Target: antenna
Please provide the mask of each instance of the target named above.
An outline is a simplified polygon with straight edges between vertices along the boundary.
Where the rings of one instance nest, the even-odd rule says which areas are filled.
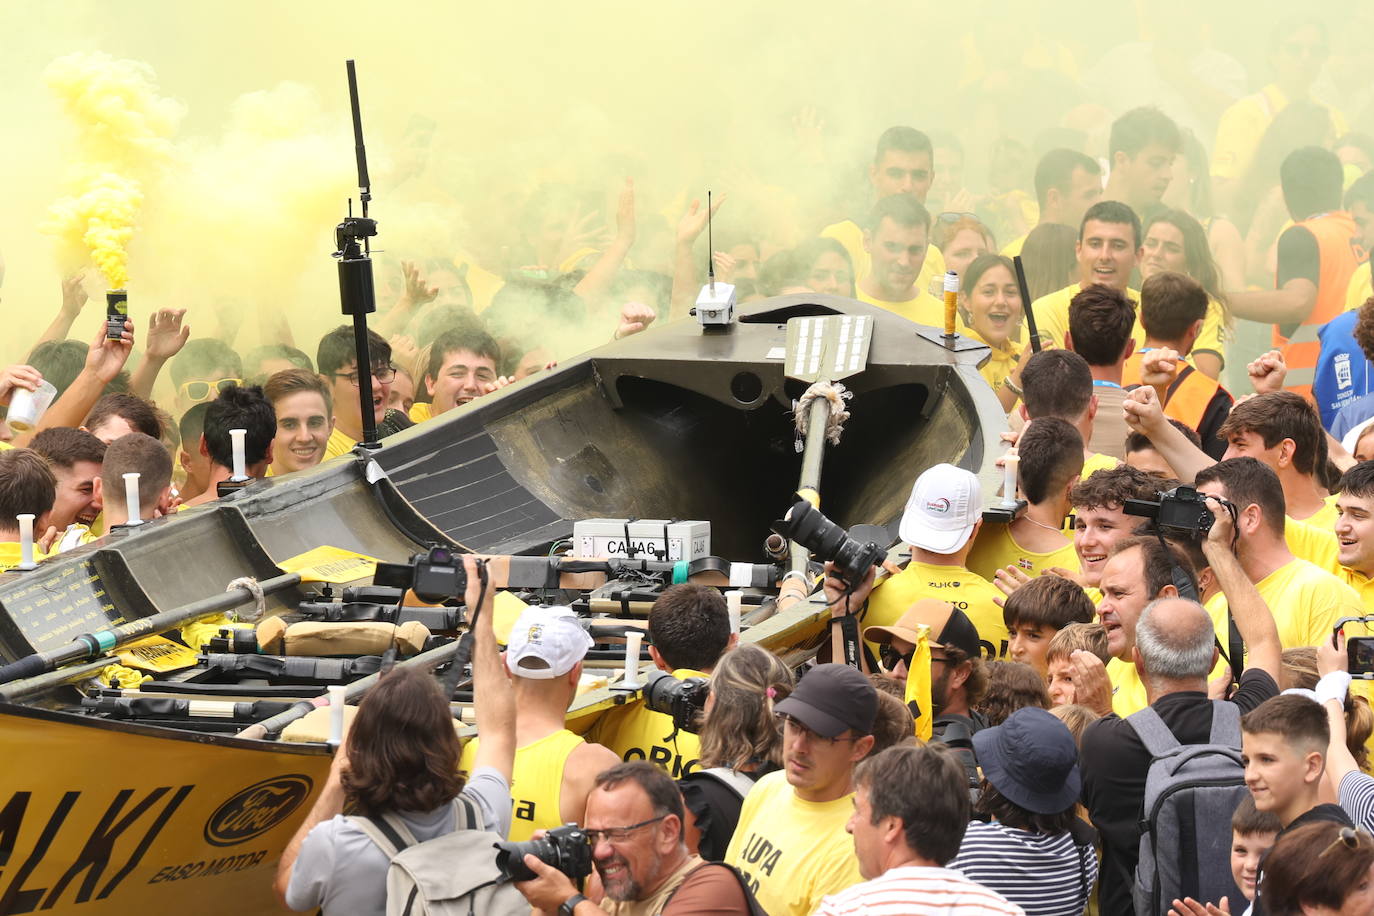
[[[370,187],[370,179],[367,168],[366,155],[361,122],[359,96],[356,77],[355,60],[349,59],[346,63],[355,146],[355,152],[363,217],[368,217],[368,204],[371,198]]]
[[[712,192],[708,188],[708,209],[707,220],[708,242],[708,276],[710,291],[714,297],[715,291],[714,260],[714,252],[712,228]]]

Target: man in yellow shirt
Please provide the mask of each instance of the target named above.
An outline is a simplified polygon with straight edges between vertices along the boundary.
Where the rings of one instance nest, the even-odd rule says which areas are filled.
[[[1361,462],[1344,473],[1337,501],[1339,514],[1334,528],[1339,542],[1339,568],[1334,571],[1359,594],[1365,614],[1374,614],[1374,462]]]
[[[933,146],[927,134],[910,127],[894,126],[885,131],[879,139],[869,173],[874,202],[896,195],[907,196],[925,206],[935,174]],[[850,254],[855,280],[859,281],[868,275],[871,265],[869,255],[863,245],[864,228],[851,218],[826,227],[819,235],[839,241]],[[944,273],[944,262],[937,249],[931,249],[917,282],[920,289],[927,289],[929,277]]]
[[[686,583],[670,586],[653,602],[648,619],[649,652],[658,668],[680,681],[690,678],[709,678],[717,662],[734,642],[725,601],[717,588]],[[695,771],[700,751],[698,735],[676,728],[672,716],[648,708],[642,699],[605,711],[585,737],[612,750],[625,761],[646,760],[663,768],[676,779]]]
[[[740,868],[763,909],[773,916],[810,916],[823,898],[862,881],[854,846],[844,828],[853,812],[853,769],[874,747],[873,728],[878,709],[878,694],[866,676],[853,667],[827,663],[808,671],[791,695],[777,704],[776,715],[783,721],[783,770],[760,777],[746,797],[724,862]]]
[[[861,585],[848,599],[850,609],[859,609],[868,598],[864,622],[867,626],[890,626],[896,623],[916,601],[927,597],[952,604],[972,621],[979,634],[983,657],[991,659],[1006,656],[1007,632],[996,600],[1001,594],[988,580],[968,570],[967,558],[981,523],[982,500],[980,482],[972,472],[946,463],[927,468],[915,482],[900,524],[900,538],[911,546],[912,559],[901,572],[877,583],[870,593]]]
[[[1276,473],[1255,458],[1243,457],[1223,461],[1197,474],[1198,492],[1230,501],[1238,511],[1235,553],[1246,574],[1272,612],[1284,648],[1311,646],[1330,638],[1334,622],[1344,616],[1360,616],[1362,606],[1356,593],[1336,576],[1292,554],[1284,539],[1284,495]],[[1227,599],[1223,593],[1207,603],[1221,641],[1226,644],[1227,624]]]
[[[1317,19],[1297,22],[1287,20],[1276,25],[1270,42],[1269,61],[1276,79],[1256,93],[1239,99],[1224,111],[1219,119],[1212,155],[1211,173],[1221,194],[1233,190],[1246,173],[1262,137],[1275,116],[1293,100],[1310,100],[1312,86],[1320,74],[1327,58],[1328,46],[1326,26]],[[1335,137],[1347,133],[1344,116],[1331,109]],[[1229,201],[1228,197],[1222,201],[1222,210]]]
[[[410,419],[419,422],[440,415],[493,391],[502,384],[497,369],[501,356],[498,344],[479,323],[473,320],[448,329],[436,338],[431,348],[423,385],[429,403],[416,402],[410,409]]]
[[[1112,687],[1111,711],[1123,718],[1149,705],[1146,686],[1137,670],[1133,655],[1136,644],[1136,625],[1145,607],[1157,599],[1180,597],[1174,578],[1175,569],[1180,570],[1196,594],[1198,585],[1191,564],[1179,548],[1164,548],[1154,537],[1132,537],[1116,543],[1103,568],[1100,580],[1102,597],[1098,607],[1099,621],[1107,632],[1110,660],[1105,668]]]
[[[1022,420],[1029,421],[1046,417],[1056,417],[1070,423],[1079,433],[1084,445],[1084,464],[1080,475],[1085,479],[1098,470],[1114,467],[1120,462],[1115,457],[1094,452],[1085,447],[1093,438],[1098,401],[1091,368],[1081,355],[1066,349],[1048,349],[1031,356],[1022,371],[1022,403],[1019,409]]]
[[[1096,159],[1076,150],[1058,148],[1046,152],[1037,165],[1034,180],[1039,207],[1039,224],[1055,224],[1078,227],[1087,209],[1101,199],[1103,194],[1101,168]],[[1027,235],[1023,235],[1004,246],[1000,254],[1011,257],[1021,254]]]
[[[1063,522],[1070,509],[1070,493],[1079,480],[1083,462],[1082,438],[1071,424],[1054,416],[1031,421],[1018,440],[1020,490],[1028,504],[1026,511],[1008,524],[991,524],[980,527],[967,561],[969,570],[991,581],[999,569],[1012,565],[1032,578],[1056,566],[1076,573],[1078,564],[1073,542],[1062,533]]]
[[[863,248],[870,255],[871,270],[856,284],[857,299],[882,307],[911,321],[932,326],[943,326],[943,304],[917,283],[928,252],[930,216],[923,205],[908,195],[892,195],[878,202],[869,217],[869,224],[863,235]]]
[[[535,831],[580,821],[597,774],[621,762],[618,756],[607,748],[590,743],[565,728],[566,711],[576,695],[582,671],[582,661],[593,642],[569,607],[528,607],[511,628],[504,664],[514,683],[516,702],[516,749],[511,787],[513,810],[509,840],[528,841]],[[459,765],[470,774],[481,736],[466,743]]]
[[[56,481],[48,462],[36,452],[27,448],[0,449],[0,571],[6,571],[19,565],[22,560],[20,528],[16,516],[26,513],[34,516],[34,538],[39,539],[48,528],[48,518],[54,504],[56,493]],[[44,556],[35,544],[35,561]]]
[[[1183,143],[1176,123],[1156,107],[1141,107],[1128,111],[1113,122],[1109,137],[1110,172],[1103,194],[1104,199],[1123,202],[1138,215],[1158,207],[1172,177],[1172,167]]]
[[[1127,515],[1122,508],[1127,500],[1157,500],[1162,488],[1169,485],[1164,479],[1124,465],[1083,476],[1070,495],[1074,516],[1074,545],[1080,568],[1078,580],[1084,588],[1094,591],[1100,586],[1106,563],[1117,544],[1129,538],[1141,521],[1139,517]]]
[[[352,327],[341,326],[325,334],[317,349],[316,368],[329,386],[334,413],[335,425],[326,445],[325,460],[348,453],[363,437],[363,424],[359,398],[359,379]],[[392,353],[390,345],[376,331],[369,330],[368,336],[372,375],[372,405],[375,422],[380,424],[386,416],[391,384],[396,371],[391,362]]]
[[[1132,302],[1139,302],[1139,293],[1128,286],[1132,272],[1137,268],[1143,252],[1141,245],[1141,226],[1138,216],[1125,204],[1112,200],[1101,200],[1089,208],[1083,217],[1075,250],[1079,271],[1079,282],[1037,299],[1032,305],[1040,334],[1050,339],[1055,346],[1062,346],[1068,326],[1069,305],[1074,296],[1086,286],[1100,283],[1125,292]]]

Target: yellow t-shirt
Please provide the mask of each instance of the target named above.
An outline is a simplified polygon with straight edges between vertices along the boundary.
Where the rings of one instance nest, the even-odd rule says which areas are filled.
[[[349,453],[357,443],[357,440],[353,439],[345,434],[336,426],[328,439],[323,460],[327,460]]]
[[[1008,339],[1002,347],[992,345],[973,329],[964,324],[961,319],[958,325],[958,332],[975,341],[988,345],[991,351],[989,358],[978,370],[994,392],[1013,371],[1024,350],[1024,344]]]
[[[845,829],[853,810],[852,793],[830,802],[811,802],[798,798],[783,772],[772,772],[759,779],[744,800],[737,825],[723,861],[740,869],[763,910],[774,916],[810,916],[824,897],[863,881],[852,839]]]
[[[21,544],[17,541],[0,542],[0,572],[8,571],[17,567],[22,559]],[[39,563],[49,555],[41,551],[36,543],[34,549],[34,562]]]
[[[1322,569],[1339,576],[1341,568],[1338,558],[1339,544],[1332,527],[1320,529],[1307,522],[1285,517],[1285,541],[1290,551],[1295,557],[1305,560]]]
[[[608,710],[602,714],[585,736],[586,740],[605,746],[627,761],[646,760],[659,766],[676,780],[696,771],[700,752],[699,736],[675,728],[671,716],[648,709],[641,699]],[[682,680],[693,677],[710,677],[705,673],[689,669],[677,669],[672,672],[672,677]]]
[[[1338,577],[1355,591],[1361,601],[1365,614],[1374,614],[1374,579],[1356,570],[1341,565],[1337,573]]]
[[[531,839],[536,830],[545,830],[560,826],[563,822],[560,811],[563,774],[569,755],[584,742],[583,737],[563,729],[516,749],[511,784],[513,808],[509,840],[522,842]],[[479,737],[465,743],[460,759],[460,769],[470,774],[474,769]]]
[[[432,405],[431,403],[414,402],[408,413],[409,419],[413,422],[418,424],[433,418]]]
[[[1334,537],[1334,527],[1339,517],[1339,510],[1336,505],[1337,496],[1333,494],[1324,499],[1324,506],[1315,513],[1300,521],[1321,531],[1331,531]]]
[[[1355,271],[1351,278],[1347,293],[1346,306],[1347,310],[1354,310],[1360,308],[1374,293],[1369,265],[1365,264]]]
[[[12,449],[15,447],[11,443],[6,441],[0,440],[0,451]]]
[[[1106,665],[1106,672],[1112,686],[1112,712],[1123,718],[1139,711],[1149,705],[1146,689],[1135,665],[1112,657]]]
[[[1028,233],[1017,238],[1006,244],[1000,252],[1001,255],[1010,258],[1017,256],[1021,254],[1028,235]]]
[[[1006,566],[1015,566],[1031,577],[1038,576],[1051,567],[1062,567],[1076,573],[1079,567],[1079,561],[1071,540],[1066,540],[1062,546],[1050,552],[1031,552],[1016,542],[1009,525],[985,523],[980,529],[966,563],[969,570],[991,582],[997,570]]]
[[[962,567],[933,565],[913,560],[898,574],[880,582],[870,596],[864,626],[893,626],[918,600],[931,598],[950,603],[965,613],[978,631],[985,658],[1001,658],[1006,656],[1008,636],[1001,609],[994,601],[1003,594],[986,579]],[[869,644],[876,653],[877,647]]]
[[[877,299],[867,294],[861,288],[856,288],[856,296],[859,300],[882,308],[916,323],[942,329],[944,322],[944,304],[925,290],[918,284],[916,288],[917,294],[911,299],[900,302],[891,302]]]
[[[1199,334],[1195,341],[1190,355],[1201,351],[1210,352],[1222,358],[1224,364],[1230,332],[1226,325],[1225,311],[1220,302],[1209,296],[1208,305]],[[1137,349],[1143,346],[1143,329],[1137,319],[1136,329],[1137,337]]]
[[[1098,470],[1109,470],[1119,466],[1123,463],[1113,456],[1102,453],[1090,453],[1084,460],[1083,468],[1080,477],[1085,480]]]
[[[1284,649],[1317,645],[1324,637],[1329,639],[1335,622],[1341,617],[1358,616],[1363,613],[1360,598],[1351,587],[1335,576],[1304,560],[1294,559],[1256,583],[1256,589],[1272,613],[1279,632],[1280,642]],[[1223,646],[1227,645],[1229,634],[1227,599],[1219,592],[1206,605]]]
[[[865,278],[871,272],[871,258],[863,246],[863,230],[854,220],[845,220],[827,227],[820,232],[821,237],[832,238],[844,246],[851,258],[855,283]],[[932,277],[941,276],[945,273],[945,263],[942,254],[938,248],[931,244],[928,248],[924,263],[915,285],[917,289],[928,290]]]
[[[1276,115],[1287,106],[1289,99],[1275,84],[1269,84],[1258,92],[1237,100],[1223,112],[1219,120],[1212,156],[1211,173],[1214,178],[1238,179],[1244,176],[1266,130]],[[1331,116],[1335,136],[1340,137],[1349,131],[1344,116],[1334,108],[1326,106]]]

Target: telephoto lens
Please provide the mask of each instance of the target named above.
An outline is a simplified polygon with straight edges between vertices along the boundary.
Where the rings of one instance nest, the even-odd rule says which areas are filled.
[[[846,530],[833,522],[807,501],[799,496],[784,518],[773,523],[772,530],[800,544],[821,560],[833,562],[839,577],[852,584],[862,581],[870,567],[882,562],[886,554],[885,548],[873,542],[862,543],[851,538]]]
[[[654,671],[643,690],[646,708],[670,716],[676,728],[694,734],[698,732],[710,688],[709,680],[701,677],[693,677],[679,680],[666,671]]]

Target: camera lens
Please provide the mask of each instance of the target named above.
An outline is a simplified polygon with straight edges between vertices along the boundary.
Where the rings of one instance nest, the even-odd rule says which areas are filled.
[[[773,524],[773,530],[808,549],[817,558],[833,562],[842,578],[852,582],[862,579],[870,567],[881,561],[885,553],[882,547],[873,543],[861,543],[851,538],[845,529],[836,524],[805,500],[798,499],[783,519]]]

